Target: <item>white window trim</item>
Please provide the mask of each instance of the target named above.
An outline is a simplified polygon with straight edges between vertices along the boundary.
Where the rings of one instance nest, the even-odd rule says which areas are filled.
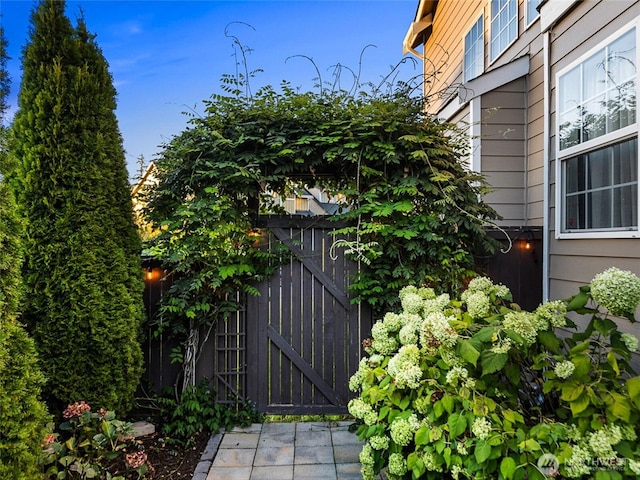
[[[466,37],[470,32],[471,30],[481,18],[483,19],[482,32],[482,73],[473,78],[477,78],[485,72],[485,56],[486,52],[485,33],[486,27],[484,19],[484,12],[481,12],[469,26],[465,31],[466,32],[462,35],[463,55],[463,81],[467,82],[474,79],[466,79],[466,61]]]
[[[492,60],[492,44],[493,14],[491,6],[491,0],[489,0],[489,5],[488,32],[489,32],[487,41],[488,47],[488,62],[490,66],[497,62],[504,53],[508,51],[511,46],[518,40],[520,32],[519,31],[519,0],[509,0],[511,1],[515,1],[516,5],[516,33],[515,38],[504,47],[504,49],[499,52],[497,52],[496,56]]]
[[[536,23],[540,18],[540,11],[538,14],[531,22],[529,19],[529,4],[531,0],[524,0],[523,6],[524,10],[525,24],[525,30],[529,29],[532,25]]]
[[[581,153],[586,153],[600,147],[604,147],[637,136],[640,143],[640,122],[638,106],[636,109],[636,124],[617,130],[580,144],[560,151],[560,140],[558,128],[558,113],[560,109],[560,99],[558,94],[555,94],[555,123],[553,133],[555,137],[555,238],[560,240],[565,239],[603,239],[626,238],[640,238],[640,225],[634,229],[622,230],[584,230],[572,232],[563,232],[563,187],[562,162]],[[604,48],[634,28],[636,29],[636,65],[640,65],[640,19],[639,17],[603,40],[560,70],[555,74],[555,87],[557,93],[560,77],[585,61],[596,52]],[[638,93],[640,82],[640,70],[636,76],[636,98],[639,98]],[[637,200],[639,213],[640,211],[640,183]],[[640,176],[640,149],[638,155],[638,173]]]

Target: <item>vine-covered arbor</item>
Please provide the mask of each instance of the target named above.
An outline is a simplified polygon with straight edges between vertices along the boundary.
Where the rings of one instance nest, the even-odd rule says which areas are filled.
[[[466,141],[461,141],[454,127],[423,115],[422,99],[410,96],[407,89],[351,95],[343,91],[297,92],[286,83],[278,90],[267,86],[252,96],[240,95],[234,78],[228,77],[228,91],[206,102],[206,115],[192,118],[190,127],[167,145],[157,165],[159,184],[149,194],[148,215],[160,232],[151,245],[151,251],[176,278],[163,306],[163,331],[186,336],[238,309],[238,297],[258,294],[255,282],[269,277],[282,262],[282,250],[265,250],[255,239],[257,219],[280,212],[274,199],[309,186],[319,186],[339,200],[338,213],[330,217],[342,225],[333,232],[342,239],[333,247],[343,247],[348,256],[366,266],[353,273],[349,286],[350,300],[369,304],[377,313],[392,309],[399,289],[408,284],[427,284],[439,291],[457,291],[474,268],[473,252],[492,250],[493,244],[483,229],[496,213],[481,200],[486,188],[482,179],[463,165]],[[198,357],[198,339],[193,337],[181,354],[185,365]],[[186,373],[186,385],[195,381]]]

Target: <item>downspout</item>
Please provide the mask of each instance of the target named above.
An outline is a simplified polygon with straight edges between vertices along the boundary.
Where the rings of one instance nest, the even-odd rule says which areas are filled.
[[[549,200],[550,196],[550,132],[551,121],[550,116],[551,87],[550,82],[550,33],[548,29],[543,32],[543,56],[544,82],[543,129],[544,133],[543,140],[543,158],[544,162],[543,171],[544,182],[543,199],[543,206],[544,210],[543,219],[543,257],[542,274],[543,278],[542,293],[543,301],[549,301],[549,289],[550,285],[549,272],[550,251],[549,253],[550,239],[550,204]]]

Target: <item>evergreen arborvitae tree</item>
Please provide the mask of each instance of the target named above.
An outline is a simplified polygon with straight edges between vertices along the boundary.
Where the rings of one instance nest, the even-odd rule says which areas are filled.
[[[23,75],[17,112],[13,124],[13,170],[9,176],[27,227],[24,273],[27,297],[23,317],[34,335],[47,380],[45,392],[51,407],[59,408],[68,403],[80,400],[124,414],[131,407],[142,369],[142,355],[139,339],[143,314],[140,244],[133,218],[124,152],[115,114],[116,94],[106,61],[82,19],[75,29],[64,14],[65,2],[61,0],[42,0],[32,13],[30,40],[23,53]]]
[[[46,409],[40,398],[44,378],[39,368],[34,343],[17,319],[17,312],[21,291],[20,270],[21,260],[20,239],[21,225],[16,213],[16,206],[11,192],[4,181],[0,179],[0,479],[29,480],[40,478],[38,461],[41,450],[40,445],[45,433],[45,425],[48,419]],[[0,166],[5,164],[7,131],[2,122],[8,107],[6,101],[9,90],[9,79],[6,67],[6,42],[0,25]]]

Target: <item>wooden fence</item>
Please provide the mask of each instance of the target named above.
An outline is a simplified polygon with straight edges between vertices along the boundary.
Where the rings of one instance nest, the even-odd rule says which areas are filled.
[[[306,218],[279,217],[266,220],[264,225],[266,248],[271,248],[274,242],[283,242],[292,252],[290,261],[280,267],[275,275],[257,286],[261,296],[247,298],[243,309],[224,321],[219,321],[209,336],[199,363],[198,378],[208,379],[221,403],[253,402],[261,412],[287,414],[320,413],[343,413],[352,394],[348,389],[348,380],[355,371],[363,352],[360,342],[370,335],[373,318],[366,305],[351,303],[348,293],[349,277],[357,271],[358,265],[344,256],[343,249],[330,249],[336,239],[332,232],[337,228],[336,223],[317,217]],[[507,285],[514,294],[514,299],[527,309],[535,308],[541,300],[541,244],[538,232],[514,231],[509,232],[514,244],[508,254],[478,258],[478,267],[496,281]],[[145,350],[147,363],[146,383],[157,392],[173,386],[180,371],[179,366],[170,363],[169,353],[175,345],[161,337],[148,339]],[[169,286],[158,266],[147,265],[152,268],[147,280],[146,299],[149,315],[153,317],[157,304]]]

